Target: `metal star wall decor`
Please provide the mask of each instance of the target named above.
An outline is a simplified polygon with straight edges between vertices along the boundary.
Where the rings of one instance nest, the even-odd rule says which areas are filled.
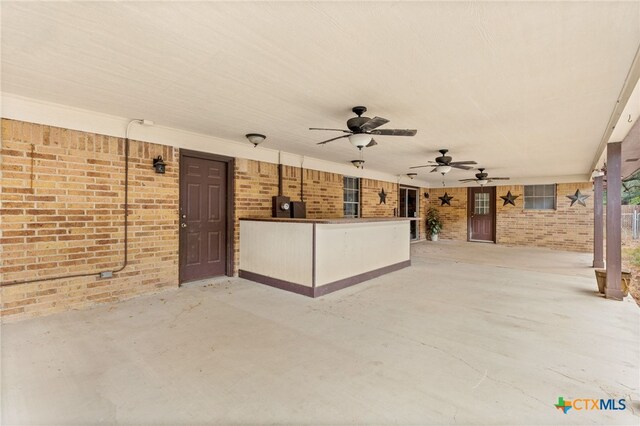
[[[383,187],[381,190],[378,194],[380,198],[379,206],[381,204],[385,204],[386,206],[386,198],[387,194],[385,192]]]
[[[581,194],[579,189],[577,189],[574,195],[567,195],[567,196],[571,201],[570,207],[574,205],[576,202],[583,206],[587,207],[586,206],[585,200],[590,196],[588,195]]]
[[[447,192],[444,192],[446,193],[442,196],[438,197],[441,201],[441,206],[447,205],[451,206],[450,201],[454,198],[453,196],[449,196]]]
[[[515,200],[520,197],[517,195],[513,196],[509,190],[506,196],[500,196],[500,198],[504,200],[503,206],[505,206],[508,204],[515,206]]]

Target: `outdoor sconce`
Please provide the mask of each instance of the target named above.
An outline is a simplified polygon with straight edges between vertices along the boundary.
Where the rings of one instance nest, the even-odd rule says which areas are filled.
[[[426,192],[424,194],[425,199],[429,199],[429,194],[430,193]]]
[[[413,180],[417,175],[417,173],[407,173],[407,176],[411,179]]]
[[[245,135],[246,138],[256,147],[266,139],[266,136],[261,134],[254,133],[250,133]]]
[[[163,160],[162,156],[160,154],[158,157],[153,159],[153,166],[155,170],[155,172],[160,174],[164,174],[166,169],[166,164]]]

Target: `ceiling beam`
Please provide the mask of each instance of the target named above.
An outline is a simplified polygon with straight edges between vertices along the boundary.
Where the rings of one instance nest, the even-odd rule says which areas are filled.
[[[597,169],[600,161],[604,154],[607,145],[616,126],[620,119],[629,99],[640,79],[640,46],[639,46],[634,57],[633,61],[614,107],[607,125],[605,129],[591,166],[587,173],[590,176],[593,170]]]

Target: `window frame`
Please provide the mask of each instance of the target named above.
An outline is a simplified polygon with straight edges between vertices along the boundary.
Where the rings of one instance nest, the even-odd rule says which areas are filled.
[[[532,185],[523,185],[523,193],[524,199],[523,206],[523,210],[538,211],[557,211],[557,184],[534,184]],[[540,186],[545,188],[544,195],[527,195],[528,192],[536,192],[536,186],[539,191]],[[552,199],[552,207],[544,207],[545,200]],[[546,191],[549,187],[553,187],[553,195],[547,195]],[[533,205],[532,207],[528,207],[528,200],[530,200]],[[536,203],[537,201],[541,201],[544,206],[541,206]],[[528,188],[532,189],[528,191]]]
[[[361,180],[359,177],[349,176],[344,175],[343,178],[343,217],[348,218],[361,218]],[[355,205],[357,213],[356,215],[347,215],[346,209],[347,205]],[[346,196],[348,192],[355,193],[357,201],[347,201]],[[357,188],[353,188],[347,185],[349,179],[350,183],[357,182]]]
[[[481,193],[476,192],[474,195],[474,203],[473,210],[475,215],[486,215],[490,214],[491,210],[490,204],[491,202],[491,194],[487,192],[479,192]],[[483,198],[481,201],[479,198]]]

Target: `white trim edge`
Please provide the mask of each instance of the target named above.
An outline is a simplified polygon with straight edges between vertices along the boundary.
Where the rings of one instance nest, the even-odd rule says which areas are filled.
[[[87,132],[125,138],[125,130],[130,119],[20,96],[2,92],[2,117],[22,121]],[[131,127],[130,138],[137,140],[233,157],[274,163],[278,163],[278,151],[262,147],[254,148],[249,142],[243,143],[156,124],[152,126],[135,125]],[[304,162],[304,168],[389,182],[398,183],[398,176],[367,169],[357,169],[349,164],[342,164],[286,152],[282,152],[281,158],[282,164],[298,167]],[[403,176],[400,180],[404,183],[410,182],[416,186],[429,187],[428,182],[418,180],[411,180]],[[131,117],[139,120],[147,117]]]

